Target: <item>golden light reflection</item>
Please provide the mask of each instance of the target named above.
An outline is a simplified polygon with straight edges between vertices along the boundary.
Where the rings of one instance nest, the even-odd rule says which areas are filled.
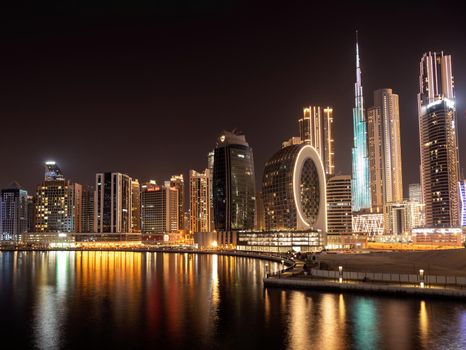
[[[339,311],[339,325],[342,330],[343,333],[346,322],[346,309],[345,302],[343,294],[340,294],[339,297],[338,309]]]
[[[428,315],[426,305],[426,303],[423,299],[420,303],[419,320],[419,325],[420,337],[423,348],[427,348],[428,343],[429,331],[429,326]]]
[[[337,305],[336,296],[333,294],[324,294],[321,299],[320,304],[319,314],[320,318],[319,327],[320,328],[317,348],[322,349],[338,349],[342,346],[340,337],[341,335],[339,327],[339,323],[337,321]]]
[[[311,339],[309,330],[310,326],[311,308],[311,304],[307,302],[307,298],[305,294],[300,292],[293,292],[290,299],[289,312],[289,349],[294,349],[298,350],[305,349],[311,349]]]

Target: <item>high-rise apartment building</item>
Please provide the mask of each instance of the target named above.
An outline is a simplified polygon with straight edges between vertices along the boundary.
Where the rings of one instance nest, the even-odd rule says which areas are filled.
[[[96,233],[131,233],[131,224],[132,218],[131,211],[132,207],[131,184],[131,179],[128,175],[116,172],[96,173],[96,199],[94,216]]]
[[[183,174],[178,174],[180,175],[173,175],[170,180],[170,186],[171,186],[177,189],[178,193],[178,229],[185,229],[184,224],[184,204],[185,198],[184,183]]]
[[[17,183],[12,183],[9,188],[1,190],[0,195],[0,239],[11,239],[16,237],[16,236],[27,232],[28,227],[27,196],[28,198],[27,191],[23,190]]]
[[[368,109],[367,113],[368,133],[368,142],[370,173],[370,181],[372,208],[373,212],[382,212],[383,206],[389,203],[401,203],[403,199],[402,174],[399,108],[398,95],[392,93],[392,89],[379,89],[374,92],[374,106]]]
[[[141,185],[141,230],[143,234],[165,234],[179,231],[178,225],[179,221],[178,215],[179,211],[178,200],[178,191],[175,187],[171,186],[168,180],[163,186],[157,185],[155,181],[150,181]]]
[[[210,191],[211,187],[211,177],[209,169],[205,169],[204,173],[200,173],[194,170],[190,170],[189,174],[190,194],[190,230],[192,233],[199,232],[211,232],[211,220],[210,216],[211,212],[211,195]]]
[[[419,128],[420,136],[421,180],[425,210],[426,227],[460,227],[458,183],[459,178],[458,165],[458,154],[457,127],[453,77],[452,73],[451,56],[435,52],[429,52],[424,54],[420,62],[420,91],[418,95]]]
[[[141,213],[140,192],[141,192],[140,185],[139,181],[137,179],[133,179],[131,183],[132,209],[131,207],[132,223],[132,230],[130,230],[134,233],[137,233],[141,232]]]
[[[36,203],[35,196],[31,195],[28,195],[27,200],[27,211],[28,223],[27,232],[34,232],[35,230],[36,210],[35,205],[36,207]]]
[[[352,233],[352,221],[351,180],[351,176],[347,175],[339,175],[330,178],[327,183],[327,233]]]
[[[300,141],[309,144],[315,148],[321,159],[324,166],[325,173],[329,176],[334,175],[334,147],[333,124],[333,108],[327,107],[322,109],[320,106],[311,106],[303,109],[303,117],[299,119]],[[294,139],[290,139],[292,144]]]
[[[234,231],[241,230],[250,230],[254,228],[255,216],[255,185],[254,164],[252,148],[248,144],[244,135],[237,131],[229,132],[225,131],[220,134],[215,150],[214,161],[213,186],[213,201],[215,225],[216,230],[226,234],[221,236],[221,243],[234,243],[235,239]]]
[[[207,169],[209,169],[210,179],[210,187],[209,191],[210,195],[210,221],[211,219],[210,227],[213,231],[215,226],[214,222],[214,218],[213,199],[213,179],[214,159],[214,155],[215,153],[216,152],[212,151],[208,153],[208,157],[207,165],[208,163]]]
[[[80,215],[80,208],[76,208],[80,203],[80,185],[72,183],[65,179],[61,170],[56,163],[52,161],[47,161],[45,165],[44,181],[37,187],[35,209],[35,232],[61,232],[65,233],[74,232],[80,227],[75,218]]]
[[[356,72],[355,95],[355,106],[353,109],[353,136],[352,161],[352,208],[353,212],[360,212],[371,208],[370,175],[367,142],[367,126],[366,122],[363,98],[363,90],[361,76],[358,41],[356,41]]]
[[[95,233],[94,218],[94,210],[95,196],[96,194],[92,187],[83,187],[82,192],[82,211],[81,228],[81,232],[90,233]]]
[[[74,232],[79,232],[79,233],[83,232],[82,227],[82,199],[83,191],[82,186],[81,184],[73,183],[72,186],[72,192],[73,210]]]

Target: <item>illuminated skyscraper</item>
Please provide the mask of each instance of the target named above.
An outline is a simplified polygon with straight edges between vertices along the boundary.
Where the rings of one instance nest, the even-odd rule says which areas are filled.
[[[37,187],[35,209],[35,232],[65,232],[63,233],[75,232],[80,229],[80,223],[76,223],[76,216],[80,217],[81,194],[80,185],[72,183],[64,178],[63,174],[55,162],[49,161],[45,163],[45,172],[44,181]]]
[[[184,183],[183,174],[178,174],[180,175],[173,175],[170,180],[170,186],[171,186],[177,189],[178,193],[178,229],[185,229],[184,224],[184,199],[185,201]]]
[[[459,209],[458,162],[458,148],[456,126],[457,126],[451,56],[443,53],[430,52],[424,54],[420,63],[420,90],[418,98],[421,167],[421,177],[423,196],[425,207],[425,213],[426,227],[459,227],[460,223]]]
[[[131,224],[132,218],[131,211],[132,207],[131,186],[131,178],[126,174],[106,172],[96,174],[96,198],[94,218],[97,233],[131,233]]]
[[[388,203],[401,203],[403,199],[402,176],[400,135],[400,125],[398,101],[398,95],[392,93],[392,89],[379,89],[374,92],[374,106],[368,109],[367,113],[368,117],[368,132],[371,196],[373,212],[382,212],[382,207]]]
[[[209,171],[210,177],[210,182],[209,180],[210,187],[209,191],[210,195],[210,221],[211,219],[210,226],[211,230],[214,230],[215,225],[214,223],[214,219],[213,198],[213,179],[214,159],[214,151],[212,151],[208,153],[208,165],[207,167]]]
[[[370,176],[367,143],[367,129],[363,100],[363,91],[361,77],[361,71],[360,67],[358,42],[356,40],[356,72],[355,95],[355,106],[353,109],[353,133],[354,137],[353,141],[352,158],[352,208],[353,212],[359,212],[363,210],[371,208]]]
[[[190,231],[194,233],[197,232],[211,232],[211,220],[210,216],[211,210],[211,203],[210,205],[211,196],[210,191],[211,187],[210,183],[211,181],[211,177],[209,169],[205,169],[204,173],[200,173],[194,170],[190,170],[189,174],[190,194]]]
[[[141,215],[140,192],[140,185],[138,180],[137,179],[133,179],[131,183],[132,208],[131,210],[132,220],[132,229],[131,231],[135,233],[141,232]]]
[[[327,233],[326,178],[321,159],[314,147],[306,143],[292,145],[286,146],[272,156],[267,162],[265,166],[262,183],[262,192],[266,230],[298,230],[317,229]]]
[[[28,198],[27,191],[23,190],[17,183],[13,183],[6,189],[1,190],[0,203],[0,240],[5,239],[12,239],[15,235],[19,235],[27,232],[28,227],[27,198]]]
[[[215,228],[218,231],[223,233],[220,237],[221,243],[229,244],[234,243],[236,239],[235,232],[239,230],[251,230],[254,228],[255,216],[255,185],[254,164],[252,148],[247,144],[244,134],[237,131],[230,132],[224,131],[218,139],[217,145],[215,149],[213,183],[213,193]]]
[[[154,180],[144,183],[141,187],[141,230],[143,234],[151,234],[154,240],[162,240],[164,235],[167,234],[178,231],[179,227],[178,226],[179,220],[178,215],[179,211],[178,198],[178,191],[175,187],[171,186],[170,181],[166,181],[163,186],[157,185]]]
[[[299,119],[300,141],[309,144],[315,148],[321,159],[324,167],[325,173],[330,176],[334,175],[334,149],[333,126],[333,109],[329,107],[324,108],[322,114],[322,108],[319,106],[311,106],[303,109],[303,117]],[[295,142],[292,137],[288,143],[292,144]]]
[[[466,226],[466,180],[462,180],[458,182],[459,186],[459,196],[460,202],[459,200],[460,208],[460,225],[462,226]]]

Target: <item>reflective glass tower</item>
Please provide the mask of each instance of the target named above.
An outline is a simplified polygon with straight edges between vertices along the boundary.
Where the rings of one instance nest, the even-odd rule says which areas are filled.
[[[252,148],[247,144],[244,134],[237,131],[229,132],[224,131],[219,138],[215,149],[214,158],[213,185],[213,200],[215,227],[217,231],[226,233],[222,238],[223,243],[232,243],[235,241],[233,231],[244,230],[250,230],[254,228],[255,218],[255,185],[254,164]]]
[[[353,125],[354,135],[352,153],[352,208],[353,212],[358,212],[371,208],[371,201],[369,165],[367,143],[367,128],[363,100],[363,91],[361,79],[361,72],[359,60],[359,52],[358,43],[356,39],[356,72],[355,95],[355,106],[353,109]]]

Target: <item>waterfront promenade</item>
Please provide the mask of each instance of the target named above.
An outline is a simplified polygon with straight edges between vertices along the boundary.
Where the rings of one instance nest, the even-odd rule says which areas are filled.
[[[345,265],[333,266],[339,262],[351,262],[351,254],[342,254],[336,257],[325,256],[323,259],[319,258],[313,262],[313,268],[304,265],[304,261],[297,261],[295,265],[286,271],[268,274],[264,279],[264,287],[269,288],[275,288],[321,290],[337,292],[352,292],[374,294],[402,295],[420,297],[441,297],[466,299],[466,277],[463,270],[457,275],[448,274],[444,275],[428,274],[423,268],[413,271],[411,265],[408,270],[403,262],[398,265],[391,263],[392,271],[387,273],[386,264],[380,270],[377,265],[369,263],[376,261],[379,256],[371,257],[370,254],[365,254],[366,270],[356,269],[358,271],[347,271]],[[459,252],[444,253],[438,256],[442,260],[439,264],[455,263],[459,255],[466,252]],[[352,265],[348,263],[353,268],[358,266],[365,258],[356,256]],[[444,271],[436,266],[436,260],[432,259],[429,266],[433,266],[432,271]],[[420,256],[413,253],[403,258],[409,261],[413,256],[417,258],[426,256]],[[400,258],[399,253],[393,253],[394,257]],[[320,269],[321,265],[331,269]],[[417,262],[421,266],[423,259]],[[384,261],[388,259],[385,255]],[[322,265],[322,261],[327,262]]]

